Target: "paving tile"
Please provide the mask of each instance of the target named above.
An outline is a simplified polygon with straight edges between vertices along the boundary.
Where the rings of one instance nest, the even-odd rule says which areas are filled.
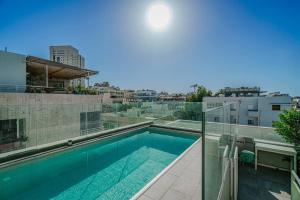
[[[173,182],[177,180],[178,178],[178,177],[170,173],[167,173],[165,174],[154,184],[161,187],[167,187],[167,188],[173,184]]]
[[[162,177],[149,188],[145,193],[148,197],[150,197],[155,200],[157,200],[161,198],[167,191],[173,183],[177,178],[177,177],[171,174],[166,174]]]
[[[192,200],[200,200],[201,198],[201,189],[199,186],[195,191],[192,197]]]
[[[143,195],[139,197],[138,200],[153,200],[153,199],[145,195]]]
[[[154,200],[158,200],[162,198],[161,197],[168,191],[168,188],[160,187],[159,187],[155,185],[153,186],[147,190],[144,194]]]
[[[174,189],[181,192],[186,194],[192,196],[198,187],[200,187],[198,180],[193,179],[181,178],[172,185],[172,189]]]
[[[290,199],[290,175],[289,173],[271,169],[263,167],[259,167],[258,171],[256,171],[252,168],[247,166],[239,166],[239,184],[238,199],[243,200],[250,200],[254,199],[259,200],[278,200],[276,199],[283,200]]]
[[[169,174],[170,173],[174,175],[178,176],[182,175],[188,165],[188,163],[186,162],[179,162],[169,170]]]
[[[143,194],[139,199],[145,198],[141,200],[156,200],[167,199],[174,200],[178,199],[182,200],[186,199],[189,200],[194,199],[198,199],[201,195],[201,184],[200,186],[201,178],[201,152],[200,143],[198,143],[185,155],[173,166],[162,176],[149,188]]]
[[[191,200],[192,198],[192,196],[184,194],[184,193],[177,191],[173,189],[169,190],[168,191],[163,197],[162,200]]]

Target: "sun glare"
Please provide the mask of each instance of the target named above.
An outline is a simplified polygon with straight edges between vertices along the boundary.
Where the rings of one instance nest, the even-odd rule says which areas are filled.
[[[147,21],[148,24],[151,29],[155,31],[162,31],[166,29],[169,25],[171,21],[172,16],[170,8],[166,4],[162,3],[156,3],[152,5],[151,5],[148,10],[146,15]]]

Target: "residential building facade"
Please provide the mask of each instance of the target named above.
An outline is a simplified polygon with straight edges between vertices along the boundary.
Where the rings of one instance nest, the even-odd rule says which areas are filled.
[[[144,102],[148,102],[157,101],[159,98],[158,94],[155,90],[151,90],[147,89],[145,90],[137,90],[135,93],[135,99],[136,97],[137,101]]]
[[[272,127],[274,122],[279,120],[279,114],[283,112],[284,110],[288,110],[292,108],[292,99],[289,95],[281,94],[268,94],[270,95],[256,96],[240,96],[228,97],[222,96],[208,97],[204,97],[203,101],[207,103],[207,108],[209,108],[221,106],[225,103],[236,103],[231,106],[230,110],[231,114],[230,119],[231,122],[243,125],[248,125],[268,127]],[[211,120],[218,122],[218,118]]]
[[[93,87],[102,98],[103,103],[119,103],[126,104],[130,103],[135,102],[135,94],[134,90],[122,90],[118,87],[110,86],[109,84],[105,85],[106,84],[101,85],[99,84],[95,84],[95,86]]]
[[[165,102],[175,101],[182,102],[186,101],[186,95],[182,93],[176,93],[170,94],[166,92],[161,92],[159,95],[159,101],[167,101]]]

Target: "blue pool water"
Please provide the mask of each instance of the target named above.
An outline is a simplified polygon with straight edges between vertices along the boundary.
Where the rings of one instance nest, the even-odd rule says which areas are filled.
[[[193,143],[198,137],[182,134],[176,134],[155,129],[144,129],[110,139],[103,140],[92,144],[33,160],[7,168],[0,169],[0,199],[28,199],[32,200],[37,199],[66,199],[70,200],[77,199],[129,199],[149,182],[169,164]]]

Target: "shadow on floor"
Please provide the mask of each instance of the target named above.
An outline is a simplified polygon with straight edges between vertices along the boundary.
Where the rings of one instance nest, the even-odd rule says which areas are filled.
[[[259,167],[256,172],[253,167],[245,166],[239,166],[239,177],[238,200],[275,200],[279,199],[280,200],[290,200],[290,173],[263,167]]]

